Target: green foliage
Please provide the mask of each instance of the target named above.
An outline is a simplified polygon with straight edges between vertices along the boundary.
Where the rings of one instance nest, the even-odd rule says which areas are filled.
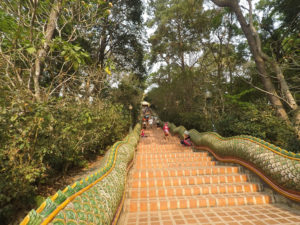
[[[211,131],[215,125],[218,132],[225,136],[230,136],[246,134],[261,138],[274,144],[295,152],[299,151],[299,142],[292,127],[279,119],[270,105],[265,94],[260,90],[265,90],[259,74],[251,57],[248,44],[233,12],[229,9],[204,9],[201,1],[190,1],[160,0],[151,2],[150,6],[153,11],[153,16],[147,25],[156,29],[149,41],[151,45],[150,62],[161,62],[159,70],[150,77],[150,83],[158,85],[148,93],[148,100],[159,114],[162,120],[167,121],[190,128],[195,128],[201,131]],[[262,42],[263,51],[269,56],[273,56],[280,65],[293,95],[298,97],[299,77],[299,18],[297,8],[298,4],[291,0],[277,0],[273,1],[261,0],[257,8],[253,12],[254,25],[259,32]],[[267,63],[266,69],[272,78],[276,89],[280,89],[279,83],[275,83],[276,76],[272,66]],[[262,11],[263,19],[259,25],[259,17],[254,15],[257,9]],[[206,91],[210,91],[212,95],[209,99],[205,97]],[[295,112],[289,111],[289,118]],[[289,8],[292,4],[296,5],[293,9]],[[194,64],[190,63],[195,59]],[[193,59],[188,63],[188,59]]]
[[[242,91],[239,93],[234,95],[226,94],[225,97],[228,101],[229,102],[237,105],[242,108],[245,108],[250,107],[254,104],[250,102],[253,101],[257,100],[258,97],[259,99],[259,94],[257,90],[253,88],[249,89],[247,89]]]
[[[212,129],[212,124],[210,120],[207,120],[204,115],[199,113],[193,112],[186,112],[184,113],[179,113],[179,115],[171,115],[168,119],[170,120],[167,120],[174,123],[177,125],[181,125],[185,127],[185,128],[189,130],[191,129],[195,129],[199,131],[200,132],[204,132]]]
[[[74,167],[79,167],[85,164],[88,159],[93,157],[97,154],[103,154],[109,145],[116,141],[121,139],[128,130],[129,124],[129,117],[121,105],[102,102],[95,100],[92,104],[69,100],[53,100],[47,104],[32,102],[28,99],[16,97],[6,108],[0,108],[0,177],[1,181],[0,186],[0,220],[5,221],[21,208],[26,207],[33,201],[38,185],[47,181],[48,177],[67,171]]]
[[[10,33],[16,29],[17,27],[17,25],[15,19],[11,16],[7,14],[1,9],[0,10],[0,32]]]
[[[171,64],[182,67],[182,70],[186,66],[183,59],[184,54],[190,53],[196,51],[199,46],[199,42],[203,36],[209,23],[208,15],[203,14],[203,1],[169,0],[168,1],[162,0],[157,1],[151,1],[150,5],[150,9],[153,10],[154,17],[148,21],[148,26],[156,28],[154,32],[149,39],[151,46],[151,63],[162,61],[166,62],[167,64]]]
[[[300,46],[299,31],[300,33],[300,20],[299,13],[300,5],[299,1],[287,0],[276,0],[272,1],[260,0],[257,4],[257,9],[264,14],[263,15],[260,27],[261,27],[262,49],[263,47],[264,52],[273,57],[279,64],[282,70],[291,92],[293,96],[296,96],[299,91],[299,86],[300,56],[299,52]],[[272,65],[270,69],[272,72]]]
[[[140,111],[140,106],[141,100],[143,96],[143,86],[139,79],[136,75],[130,74],[131,75],[124,76],[117,88],[112,89],[112,99],[114,103],[123,105],[128,109],[130,104],[132,106],[131,117],[132,121],[130,122],[134,123],[138,121],[138,119]]]
[[[78,69],[79,65],[85,65],[85,61],[89,61],[90,57],[88,53],[81,47],[79,45],[75,45],[69,42],[63,40],[59,37],[58,37],[54,39],[50,49],[53,51],[59,51],[61,56],[63,57],[65,62],[71,62],[73,65],[74,69]],[[30,48],[31,51],[35,51],[34,50]]]
[[[128,130],[130,122],[135,121],[138,116],[143,87],[142,82],[145,74],[144,61],[144,51],[142,43],[142,26],[143,0],[125,1],[88,0],[56,1],[16,1],[0,1],[0,78],[1,82],[0,93],[0,222],[8,221],[19,209],[37,201],[34,197],[39,184],[47,182],[48,178],[65,172],[75,167],[84,166],[88,160],[98,154],[104,154],[108,146],[117,140],[121,139]],[[124,70],[135,78],[129,81],[122,80],[118,89],[110,88],[117,73],[124,75]],[[40,91],[40,97],[37,103],[31,98]],[[46,29],[52,27],[48,21],[56,20],[54,29]],[[52,12],[55,6],[58,12],[56,17]],[[128,104],[133,105],[133,110],[129,113]]]
[[[228,105],[232,110],[227,110],[216,123],[217,130],[219,134],[223,136],[228,137],[239,135],[249,135],[260,138],[273,144],[281,147],[290,151],[299,152],[300,142],[297,138],[294,129],[276,116],[273,110],[267,106],[263,106],[263,108],[259,108],[253,105],[247,105],[233,104]]]
[[[87,39],[89,42],[90,48],[95,61],[104,68],[108,60],[113,61],[117,70],[122,71],[133,72],[143,81],[146,72],[144,62],[144,48],[142,40],[142,36],[144,32],[142,25],[143,20],[142,16],[144,8],[143,7],[143,1],[141,0],[122,1],[116,0],[110,0],[113,6],[111,9],[111,17],[99,20],[96,26],[91,31]]]

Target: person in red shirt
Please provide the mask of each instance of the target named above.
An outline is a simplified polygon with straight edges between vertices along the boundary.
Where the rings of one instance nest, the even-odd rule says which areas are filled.
[[[169,130],[168,123],[165,123],[163,127],[164,134],[164,138],[167,139],[169,135]]]
[[[143,128],[141,131],[141,137],[145,137],[145,133]]]

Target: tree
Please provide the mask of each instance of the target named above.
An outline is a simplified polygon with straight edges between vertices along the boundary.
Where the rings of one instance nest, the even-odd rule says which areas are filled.
[[[300,63],[299,52],[300,42],[299,38],[300,26],[299,11],[300,3],[288,0],[275,0],[271,2],[267,2],[262,0],[256,5],[256,9],[263,13],[260,25],[261,31],[262,47],[267,55],[272,56],[274,61],[278,64],[283,73],[288,86],[295,100],[299,99],[299,82]],[[293,110],[297,111],[296,105],[294,105]],[[283,92],[281,96],[284,96]]]
[[[212,0],[215,4],[221,7],[229,7],[235,14],[247,39],[250,49],[255,61],[257,69],[261,77],[265,90],[270,101],[280,117],[290,124],[290,120],[282,102],[281,103],[282,98],[280,98],[272,82],[271,78],[266,69],[266,64],[269,63],[273,66],[282,91],[286,100],[285,102],[293,109],[297,109],[298,106],[295,100],[290,91],[281,69],[277,63],[270,57],[263,52],[261,44],[261,40],[258,33],[255,28],[253,23],[252,8],[252,4],[251,0],[248,0],[249,6],[249,22],[247,22],[245,17],[243,14],[238,0]],[[296,116],[295,123],[299,133],[300,117],[300,110]]]
[[[42,63],[45,61],[46,55],[49,49],[50,42],[52,41],[58,20],[60,12],[62,8],[62,0],[55,0],[51,8],[50,14],[46,26],[46,30],[44,36],[45,40],[43,45],[37,52],[34,67],[32,70],[34,73],[33,77],[34,85],[35,97],[37,101],[41,100],[40,86],[40,82],[39,82],[42,71]],[[36,9],[38,3],[34,0],[34,9]],[[36,16],[32,15],[32,20],[34,20]]]
[[[83,40],[97,22],[99,18],[108,17],[110,5],[106,2],[101,0],[85,1],[64,1],[60,0],[48,1],[33,1],[29,0],[23,1],[2,1],[0,4],[0,17],[5,18],[6,22],[0,23],[0,52],[1,56],[6,62],[5,77],[4,81],[8,88],[12,90],[17,89],[23,89],[27,94],[30,93],[36,101],[46,100],[51,95],[56,94],[57,96],[64,90],[71,89],[78,85],[77,78],[84,75],[82,71],[90,59],[90,55]]]
[[[132,108],[132,116],[132,121],[133,123],[138,122],[138,119],[140,111],[140,106],[143,96],[143,84],[136,75],[132,73],[133,74],[127,74],[122,76],[121,80],[119,82],[118,87],[112,89],[111,92],[112,100],[115,104],[119,104],[124,105],[127,110],[131,104]]]
[[[169,66],[179,67],[184,74],[187,71],[197,63],[197,57],[200,51],[199,46],[202,38],[205,34],[205,31],[208,24],[208,17],[203,12],[203,1],[185,1],[181,0],[179,1],[171,0],[167,1],[159,0],[150,3],[150,6],[154,13],[154,18],[148,21],[148,27],[156,27],[156,30],[149,40],[151,44],[151,50],[152,62],[162,62]],[[188,55],[193,55],[194,59],[189,63],[187,61]]]
[[[139,0],[126,1],[112,0],[110,1],[113,6],[111,10],[111,15],[107,18],[102,18],[94,28],[91,33],[89,38],[91,45],[91,50],[93,57],[99,66],[102,68],[113,66],[115,70],[131,72],[132,71],[143,81],[146,70],[143,64],[144,52],[142,38],[142,30],[143,21],[142,17],[143,9],[143,2]]]

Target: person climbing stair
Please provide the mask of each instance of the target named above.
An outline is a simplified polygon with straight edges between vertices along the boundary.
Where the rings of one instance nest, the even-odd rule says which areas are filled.
[[[166,139],[167,141],[169,134],[169,129],[167,121],[164,125],[163,129],[164,133],[164,139]]]

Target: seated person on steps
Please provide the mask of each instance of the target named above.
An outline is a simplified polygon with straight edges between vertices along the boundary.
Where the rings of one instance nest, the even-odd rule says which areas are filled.
[[[184,138],[185,139],[181,140],[181,144],[185,146],[191,146],[192,144],[190,136],[188,131],[186,130],[184,133]]]

